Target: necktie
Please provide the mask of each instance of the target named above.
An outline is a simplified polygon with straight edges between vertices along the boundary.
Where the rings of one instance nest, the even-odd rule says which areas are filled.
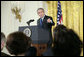
[[[40,19],[40,27],[42,27],[42,19]]]

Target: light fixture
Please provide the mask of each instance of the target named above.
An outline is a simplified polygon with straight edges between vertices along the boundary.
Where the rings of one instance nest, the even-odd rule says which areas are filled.
[[[24,1],[11,1],[10,4],[11,2],[10,6],[11,4],[11,10],[13,14],[15,14],[17,20],[18,18],[20,23],[21,22],[22,16],[21,17],[22,13],[26,10],[25,9]]]

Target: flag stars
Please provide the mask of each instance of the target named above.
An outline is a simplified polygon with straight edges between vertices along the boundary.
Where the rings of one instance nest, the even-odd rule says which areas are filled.
[[[57,15],[57,24],[61,24],[63,22],[62,19],[62,13],[60,1],[58,1],[58,5],[57,8],[58,6],[57,10],[58,8]]]

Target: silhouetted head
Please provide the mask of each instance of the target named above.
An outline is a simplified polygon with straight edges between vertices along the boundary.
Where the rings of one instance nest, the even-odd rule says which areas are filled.
[[[22,54],[26,53],[26,52],[28,49],[29,47],[30,49],[31,41],[30,37],[28,37],[22,32],[14,32],[10,34],[9,34],[7,38],[6,47],[8,49],[9,53],[11,53],[13,55],[17,55],[20,54],[18,55]]]
[[[79,36],[71,29],[66,28],[64,25],[58,25],[54,30],[54,43],[53,52],[55,56],[67,56],[65,55],[74,56],[80,56],[81,48],[82,42],[80,40]]]

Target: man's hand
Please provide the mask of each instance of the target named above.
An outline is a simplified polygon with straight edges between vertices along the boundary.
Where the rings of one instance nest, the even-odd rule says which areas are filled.
[[[46,21],[49,23],[51,23],[51,19],[50,18]]]

